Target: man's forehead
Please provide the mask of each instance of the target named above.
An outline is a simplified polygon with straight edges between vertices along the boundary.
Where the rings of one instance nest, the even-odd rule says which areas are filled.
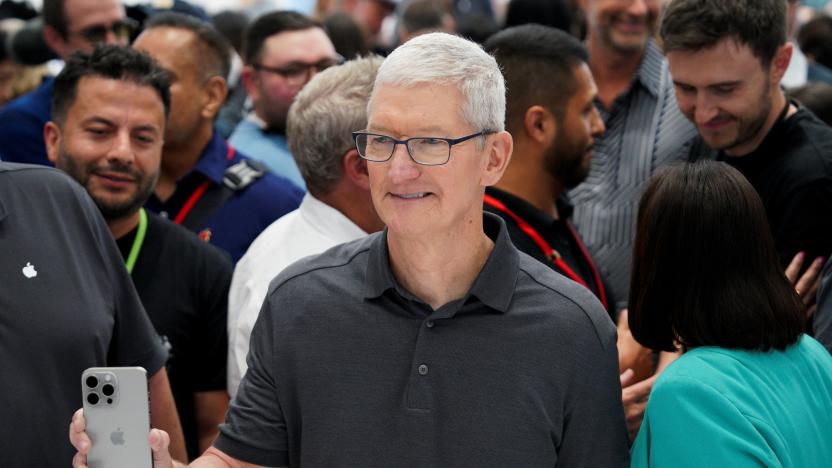
[[[67,114],[84,121],[90,114],[111,112],[124,115],[138,108],[149,113],[146,117],[150,120],[157,120],[164,121],[164,104],[160,95],[152,86],[140,84],[132,81],[94,76],[84,76],[78,82],[75,98]]]
[[[125,18],[125,10],[119,1],[115,0],[64,0],[64,15],[67,23],[66,27],[71,30],[82,29],[88,25],[94,25],[113,21]]]
[[[268,37],[263,45],[262,60],[281,62],[276,65],[294,61],[311,62],[334,57],[336,52],[330,39],[321,28],[314,27],[302,30],[284,31]]]
[[[373,130],[385,131],[391,134],[447,136],[457,132],[461,128],[467,126],[463,113],[463,95],[456,85],[419,84],[408,86],[392,84],[380,84],[375,91],[368,110],[368,126]]]

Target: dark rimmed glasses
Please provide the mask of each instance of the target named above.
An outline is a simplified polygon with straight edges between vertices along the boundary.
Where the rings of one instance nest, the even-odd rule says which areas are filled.
[[[251,66],[258,71],[276,74],[280,76],[290,83],[298,84],[308,82],[311,78],[311,70],[318,72],[322,71],[333,66],[343,64],[345,59],[337,53],[335,57],[324,59],[312,64],[296,61],[280,67],[272,67],[256,63]]]
[[[452,147],[459,144],[477,137],[483,137],[497,132],[490,130],[485,130],[454,139],[437,137],[415,137],[401,140],[385,135],[366,132],[356,132],[352,133],[359,155],[366,160],[376,162],[384,162],[391,159],[397,145],[404,145],[411,159],[418,164],[430,166],[443,165],[449,161]]]
[[[133,33],[138,29],[139,23],[131,18],[127,17],[116,21],[108,25],[93,25],[69,34],[79,35],[91,43],[96,44],[106,42],[107,32],[112,32],[115,37],[122,40],[128,40]]]

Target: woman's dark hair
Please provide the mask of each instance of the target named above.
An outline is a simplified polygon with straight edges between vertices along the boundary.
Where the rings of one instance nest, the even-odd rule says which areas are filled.
[[[709,346],[755,350],[783,349],[796,341],[804,330],[805,315],[799,298],[785,276],[779,261],[761,200],[752,186],[738,171],[724,163],[706,160],[669,166],[654,175],[640,201],[629,301],[629,324],[635,339],[648,348],[674,351],[676,340],[685,348]]]

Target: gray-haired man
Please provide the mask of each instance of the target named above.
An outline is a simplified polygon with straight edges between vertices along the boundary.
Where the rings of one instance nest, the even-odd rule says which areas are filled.
[[[235,466],[241,462],[265,466],[625,466],[628,460],[627,439],[621,402],[614,326],[593,294],[515,249],[500,218],[482,212],[483,189],[498,182],[512,152],[512,137],[504,130],[505,86],[496,61],[473,43],[443,33],[416,37],[392,53],[380,67],[368,108],[367,130],[353,133],[359,154],[366,159],[372,200],[386,230],[291,265],[273,281],[252,335],[247,370],[215,445],[193,466]],[[163,432],[150,434],[159,466],[168,466]],[[88,448],[80,412],[70,427],[74,446]]]

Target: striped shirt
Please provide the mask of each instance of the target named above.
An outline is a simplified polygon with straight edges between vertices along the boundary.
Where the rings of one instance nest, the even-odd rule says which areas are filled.
[[[657,167],[687,157],[687,144],[696,134],[696,129],[679,111],[667,62],[652,39],[647,45],[644,58],[627,91],[618,97],[608,111],[595,101],[607,128],[605,135],[596,141],[589,173],[585,181],[568,194],[575,207],[573,221],[606,281],[618,309],[626,307],[629,290],[630,273],[638,203],[646,183]]]

